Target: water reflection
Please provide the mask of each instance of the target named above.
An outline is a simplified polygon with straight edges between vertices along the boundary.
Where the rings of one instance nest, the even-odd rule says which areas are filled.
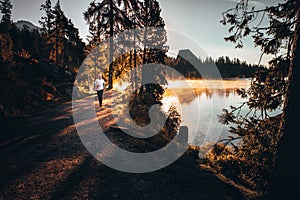
[[[237,96],[237,90],[241,88],[232,88],[218,89],[198,88],[193,88],[193,90],[187,89],[178,88],[177,90],[176,88],[176,93],[180,93],[181,94],[178,98],[181,104],[190,104],[195,98],[195,94],[197,98],[198,97],[209,98],[207,99],[215,98],[212,96],[216,95],[219,98],[229,98],[230,95]],[[167,89],[166,92],[165,97],[170,97],[174,96],[174,92],[173,92],[169,89]]]
[[[247,89],[250,85],[250,80],[246,79],[240,79],[238,80],[229,80],[225,81],[217,80],[192,80],[187,82],[192,86],[188,89],[187,87],[182,87],[181,81],[170,81],[163,100],[163,108],[166,112],[172,105],[176,107],[178,111],[183,117],[182,122],[182,126],[188,126],[189,130],[189,142],[192,144],[201,146],[210,143],[214,143],[224,138],[227,138],[227,131],[229,127],[219,123],[217,115],[221,114],[223,108],[228,108],[231,106],[236,106],[245,101],[245,99],[241,99],[238,95],[236,91],[242,88]]]

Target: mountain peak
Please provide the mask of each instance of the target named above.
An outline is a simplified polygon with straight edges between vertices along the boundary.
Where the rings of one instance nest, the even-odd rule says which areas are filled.
[[[15,24],[17,28],[21,30],[26,29],[28,29],[30,31],[36,30],[40,30],[40,27],[39,27],[28,21],[24,20],[20,20],[15,23]]]

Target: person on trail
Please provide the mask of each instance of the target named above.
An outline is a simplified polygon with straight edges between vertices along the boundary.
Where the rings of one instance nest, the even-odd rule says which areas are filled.
[[[102,97],[105,86],[105,82],[101,74],[99,74],[97,79],[95,81],[94,85],[94,89],[97,93],[98,98],[99,102],[99,106],[102,107]]]

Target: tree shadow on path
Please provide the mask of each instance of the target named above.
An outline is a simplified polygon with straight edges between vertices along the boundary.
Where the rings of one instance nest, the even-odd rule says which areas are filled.
[[[151,173],[133,174],[118,171],[110,168],[102,164],[92,157],[81,143],[76,131],[72,117],[72,111],[71,102],[69,102],[34,116],[10,122],[16,127],[7,130],[16,132],[11,134],[11,138],[7,137],[0,141],[0,154],[2,161],[0,164],[0,178],[1,182],[0,193],[0,199],[104,199],[102,200],[119,199],[125,200],[140,199],[151,200],[170,199],[175,200],[184,199],[219,200],[217,199],[239,200],[244,199],[243,194],[237,189],[223,182],[212,173],[199,167],[197,160],[197,155],[193,152],[185,154],[175,162],[165,168]],[[120,134],[116,128],[108,134]],[[10,134],[8,131],[2,134]],[[117,140],[125,142],[124,140]]]

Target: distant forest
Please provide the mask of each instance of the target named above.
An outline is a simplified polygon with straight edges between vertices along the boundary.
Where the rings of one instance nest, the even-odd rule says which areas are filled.
[[[206,69],[210,68],[215,65],[218,69],[222,78],[226,79],[229,78],[249,78],[254,77],[255,73],[266,69],[266,67],[262,65],[257,65],[249,64],[245,61],[241,61],[237,58],[231,59],[227,56],[220,57],[214,60],[213,58],[209,57],[204,59],[198,58],[189,50],[180,50],[177,58],[173,58],[167,57],[166,60],[166,65],[173,67],[175,69],[182,74],[187,78],[192,79],[203,78],[207,77],[202,77],[200,73],[194,68],[196,67]],[[193,60],[193,64],[192,64],[182,57],[181,54],[183,54]]]

